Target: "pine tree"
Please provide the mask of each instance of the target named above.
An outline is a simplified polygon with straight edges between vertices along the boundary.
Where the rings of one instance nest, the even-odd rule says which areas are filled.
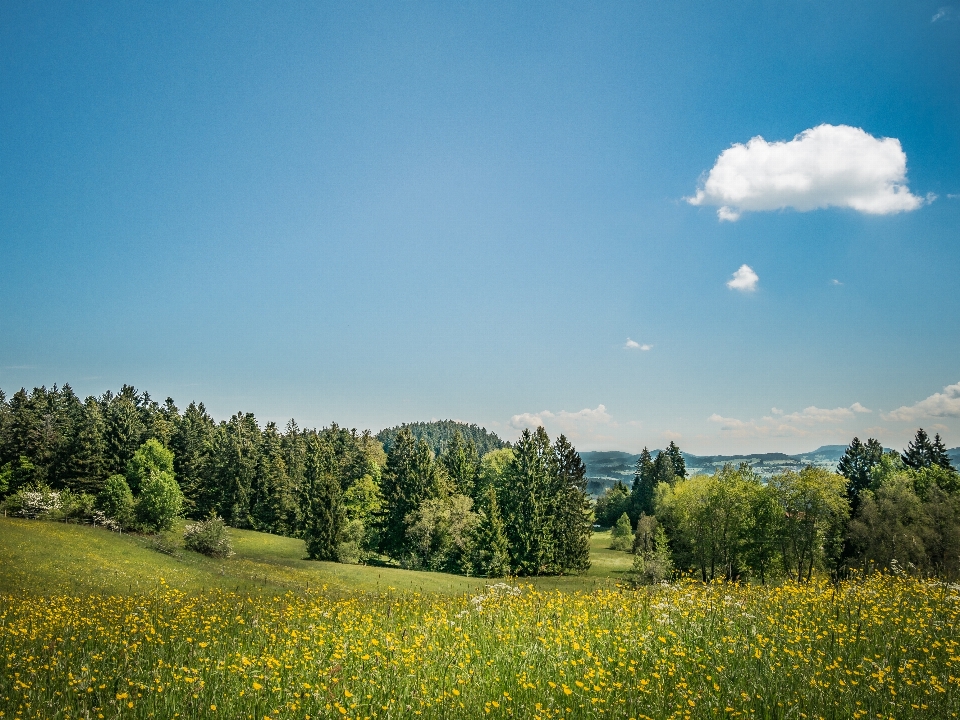
[[[937,433],[931,448],[931,463],[947,470],[954,470],[952,463],[943,442]]]
[[[630,513],[631,521],[636,522],[642,514],[652,515],[654,511],[654,494],[656,483],[656,469],[648,449],[644,447],[637,461],[633,483],[631,490],[631,504]]]
[[[383,473],[382,486],[384,508],[381,515],[381,549],[391,557],[402,558],[407,552],[407,517],[417,510],[423,500],[440,495],[441,486],[440,475],[429,446],[424,440],[416,441],[408,427],[403,427],[397,435],[387,457],[387,463]]]
[[[871,482],[871,469],[881,461],[883,454],[883,448],[876,439],[870,438],[866,443],[862,443],[859,438],[855,437],[839,461],[837,472],[848,480],[847,496],[851,503],[852,515],[859,506],[859,499],[862,491],[868,488]]]
[[[104,437],[106,429],[100,404],[94,397],[88,397],[83,407],[83,416],[73,449],[70,474],[72,478],[70,485],[72,491],[99,495],[106,481],[106,443]]]
[[[451,489],[453,493],[473,497],[476,478],[479,470],[479,459],[476,447],[472,439],[465,443],[460,431],[456,430],[452,439],[446,446],[441,454],[440,461],[444,467],[452,485]]]
[[[674,441],[671,440],[665,452],[672,464],[673,476],[677,479],[686,479],[687,473],[685,466],[685,462],[681,451]]]
[[[657,455],[654,461],[654,473],[656,484],[664,483],[673,484],[676,479],[676,468],[673,457],[666,452],[660,451]]]
[[[590,513],[590,502],[586,492],[586,468],[580,456],[562,433],[554,445],[556,481],[556,496],[558,503],[553,518],[555,542],[554,551],[554,564],[557,571],[586,571],[590,566],[589,545],[592,528]]]
[[[906,450],[902,455],[902,459],[907,466],[913,469],[921,469],[934,464],[933,459],[933,447],[926,432],[921,428],[917,430],[915,438],[908,446]]]
[[[333,448],[316,434],[308,440],[305,475],[301,504],[303,519],[303,534],[309,558],[315,560],[337,560],[339,543],[344,521],[340,483],[336,473],[336,460]]]
[[[509,573],[510,565],[507,540],[495,488],[488,484],[483,499],[483,505],[475,536],[476,559],[474,565],[479,573],[487,577],[501,577]]]
[[[522,575],[539,575],[551,570],[553,555],[553,529],[548,520],[551,514],[550,497],[547,490],[550,485],[552,451],[548,436],[541,426],[533,433],[524,429],[515,447],[515,456],[511,464],[503,499],[511,564],[514,571]]]
[[[213,465],[214,437],[217,431],[216,425],[202,403],[198,404],[191,402],[177,419],[170,440],[170,446],[174,453],[174,470],[185,496],[185,511],[187,515],[196,519],[202,519],[219,510],[220,496],[212,475]]]

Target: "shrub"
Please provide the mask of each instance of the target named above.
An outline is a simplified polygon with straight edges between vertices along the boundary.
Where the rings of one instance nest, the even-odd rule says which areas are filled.
[[[617,521],[611,532],[611,542],[610,549],[628,552],[632,549],[634,539],[634,532],[628,515],[625,511]]]
[[[187,548],[210,557],[221,558],[229,557],[234,554],[230,540],[226,532],[226,526],[222,518],[212,513],[208,519],[194,524],[189,524],[185,527],[184,538],[184,543]]]
[[[672,579],[674,568],[666,535],[662,527],[658,525],[654,531],[652,548],[648,549],[638,548],[633,562],[633,573],[635,581],[640,584],[650,584]]]
[[[115,474],[107,479],[101,492],[98,496],[96,502],[96,507],[106,518],[111,520],[120,527],[129,527],[133,521],[134,513],[134,500],[129,486],[123,475]],[[97,524],[108,524],[99,519],[96,519]]]
[[[47,485],[38,483],[25,486],[9,497],[5,503],[6,510],[14,515],[19,515],[26,518],[35,519],[46,518],[59,513],[62,507],[61,498],[61,493],[51,490]]]

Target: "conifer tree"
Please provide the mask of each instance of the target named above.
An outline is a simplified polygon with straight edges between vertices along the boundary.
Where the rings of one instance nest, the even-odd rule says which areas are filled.
[[[644,447],[637,461],[631,493],[631,504],[630,513],[631,521],[636,522],[642,514],[653,515],[654,511],[653,505],[656,482],[656,468],[647,447]]]
[[[501,577],[507,574],[510,568],[510,561],[504,524],[500,511],[496,490],[492,485],[488,485],[484,494],[482,507],[475,537],[476,558],[474,564],[478,572],[487,577]]]
[[[74,446],[74,453],[71,459],[71,477],[70,490],[98,495],[103,488],[106,480],[105,470],[106,464],[106,443],[104,437],[106,428],[100,406],[94,397],[88,397],[83,407],[83,415]]]
[[[917,430],[914,440],[908,444],[906,451],[902,455],[903,462],[909,467],[918,470],[934,464],[933,459],[933,447],[926,432],[921,428]]]
[[[673,472],[673,476],[677,479],[682,479],[686,478],[687,474],[685,463],[682,453],[678,446],[671,440],[665,452],[671,462]]]
[[[416,441],[408,427],[404,427],[398,433],[388,454],[382,480],[383,508],[381,516],[381,549],[392,557],[401,559],[407,552],[407,518],[417,510],[424,499],[441,496],[443,487],[442,476],[434,460],[432,451],[424,440]]]
[[[336,460],[331,443],[314,434],[308,441],[304,481],[301,504],[303,519],[303,535],[306,542],[308,557],[314,560],[338,560],[337,552],[344,521],[340,483],[336,473]]]
[[[880,462],[883,455],[883,448],[876,439],[870,438],[866,443],[862,443],[859,438],[855,437],[839,461],[837,472],[848,480],[847,491],[847,496],[851,503],[853,515],[859,506],[859,499],[862,492],[870,486],[871,480],[870,470]]]
[[[554,545],[554,566],[557,571],[584,571],[590,567],[589,544],[592,527],[590,515],[590,502],[586,492],[586,468],[580,456],[562,433],[554,445],[554,466],[557,478],[555,496],[558,501],[552,520],[556,541]]]
[[[552,453],[548,436],[542,426],[532,433],[525,429],[516,444],[503,499],[504,513],[507,520],[507,535],[512,569],[520,575],[539,575],[551,570],[554,539],[551,532],[552,528],[548,521],[551,509],[547,489],[550,484]]]
[[[611,549],[625,552],[631,550],[634,542],[634,531],[628,514],[624,511],[611,531]]]
[[[931,447],[931,463],[947,470],[954,470],[952,463],[945,446],[939,435],[940,434],[936,434]]]
[[[460,431],[456,430],[452,439],[446,446],[441,454],[440,461],[445,469],[451,483],[451,491],[456,494],[460,494],[473,497],[476,478],[479,470],[479,460],[475,443],[471,440],[465,443]]]

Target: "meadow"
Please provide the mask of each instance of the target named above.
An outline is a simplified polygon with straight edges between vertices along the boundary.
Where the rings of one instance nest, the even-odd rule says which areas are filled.
[[[231,530],[237,556],[220,562],[178,549],[175,532],[158,540],[57,523],[0,519],[0,718],[144,718],[148,717],[321,718],[621,717],[626,718],[858,718],[955,717],[960,709],[960,588],[931,580],[877,574],[860,581],[769,586],[685,582],[634,590],[624,582],[630,556],[602,549],[609,537],[595,535],[593,575],[501,583],[439,574],[304,561],[302,542]]]

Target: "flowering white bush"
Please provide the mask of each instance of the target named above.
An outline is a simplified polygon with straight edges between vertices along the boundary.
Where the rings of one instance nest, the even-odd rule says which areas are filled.
[[[17,494],[16,501],[20,508],[20,513],[23,517],[34,519],[44,517],[54,512],[61,510],[62,506],[60,493],[46,488],[41,488],[37,490],[30,490],[23,488]]]
[[[187,548],[212,557],[224,558],[234,554],[230,540],[226,533],[226,526],[222,518],[212,514],[208,519],[194,524],[190,524],[185,527],[184,538],[184,543]]]

